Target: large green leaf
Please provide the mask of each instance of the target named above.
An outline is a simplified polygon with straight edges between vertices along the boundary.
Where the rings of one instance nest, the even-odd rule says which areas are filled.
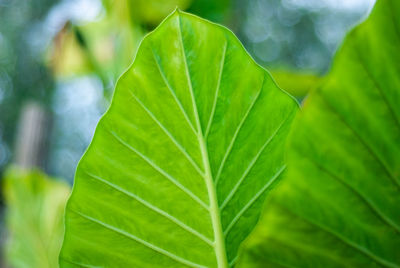
[[[8,170],[4,178],[3,187],[3,192],[5,196],[7,208],[6,213],[6,220],[8,235],[8,239],[5,245],[6,260],[9,267],[18,268],[53,268],[58,267],[58,256],[61,248],[64,231],[63,221],[64,209],[70,190],[68,185],[50,178],[38,171],[24,171],[14,168]]]
[[[265,212],[259,225],[246,243],[246,250],[241,263],[247,267],[400,267],[400,15],[400,0],[379,0],[368,20],[350,32],[334,61],[333,68],[325,85],[311,94],[306,101],[303,110],[295,120],[290,140],[287,175],[266,204]]]
[[[283,146],[291,122],[298,108],[296,101],[276,86],[269,74],[252,60],[235,36],[227,29],[194,16],[176,11],[142,41],[134,63],[118,82],[111,106],[97,127],[92,143],[78,166],[73,193],[67,205],[66,220],[66,234],[60,260],[63,267],[148,267],[178,267],[182,266],[201,267],[226,267],[235,261],[239,245],[254,227],[266,195],[285,169],[283,161]]]

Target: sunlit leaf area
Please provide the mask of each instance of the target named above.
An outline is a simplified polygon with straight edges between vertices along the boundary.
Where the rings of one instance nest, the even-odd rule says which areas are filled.
[[[276,268],[379,267],[400,268],[400,0],[34,0],[0,0],[0,268],[195,267],[225,268],[232,267]]]

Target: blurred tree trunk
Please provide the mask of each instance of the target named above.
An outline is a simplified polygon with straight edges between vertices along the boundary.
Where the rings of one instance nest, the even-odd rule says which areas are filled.
[[[24,105],[20,116],[15,147],[15,164],[24,169],[30,169],[36,167],[43,170],[45,167],[47,152],[48,147],[46,142],[49,128],[49,117],[44,108],[37,103],[31,101]]]

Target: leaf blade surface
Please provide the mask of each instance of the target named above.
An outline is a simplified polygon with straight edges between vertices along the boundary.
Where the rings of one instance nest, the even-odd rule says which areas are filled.
[[[118,82],[111,106],[99,123],[91,145],[78,166],[73,193],[68,203],[66,217],[66,235],[59,261],[65,268],[75,264],[84,266],[195,267],[226,267],[236,256],[239,245],[251,230],[258,218],[262,203],[270,188],[279,177],[283,169],[283,146],[291,122],[298,107],[295,100],[279,89],[266,71],[253,61],[233,34],[227,29],[182,12],[175,12],[143,40],[133,64]]]

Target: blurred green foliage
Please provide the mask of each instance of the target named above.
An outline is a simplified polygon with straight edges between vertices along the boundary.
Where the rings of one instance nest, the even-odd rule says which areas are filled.
[[[323,77],[317,75],[310,72],[298,71],[291,71],[281,69],[283,70],[276,70],[270,71],[278,86],[286,91],[296,98],[300,99],[304,98],[309,91],[317,87],[322,81]]]
[[[139,0],[131,1],[133,0],[128,0],[128,7],[131,12],[131,16],[132,20],[144,25],[150,25],[154,27],[157,26],[160,21],[164,19],[166,15],[176,8],[185,9],[191,4],[192,0],[150,0],[152,1],[144,0]]]
[[[25,100],[30,99],[34,99],[46,106],[50,103],[54,85],[51,73],[42,61],[41,53],[44,46],[41,42],[40,36],[37,36],[37,31],[40,26],[41,20],[43,20],[54,1],[50,0],[38,0],[34,1],[16,0],[4,0],[0,2],[0,174],[3,166],[9,162],[12,157],[13,142],[15,137],[16,125],[21,107]]]
[[[64,231],[63,219],[66,202],[70,192],[70,188],[65,182],[61,182],[48,177],[40,171],[24,171],[16,168],[12,168],[7,170],[3,179],[3,191],[6,201],[7,208],[6,215],[6,222],[8,233],[5,252],[7,264],[11,267],[16,268],[51,268],[58,267],[58,256],[62,243]]]
[[[171,0],[167,1],[155,0],[148,1],[140,0],[136,1],[128,0],[103,0],[105,14],[98,20],[83,25],[67,23],[65,28],[56,36],[51,53],[51,64],[57,75],[63,76],[80,75],[91,73],[96,73],[102,80],[106,89],[113,88],[117,78],[131,63],[141,40],[146,33],[152,30],[170,13],[177,8],[190,11],[202,17],[219,21],[227,20],[231,6],[229,0],[218,1],[200,0],[196,1],[186,0]]]
[[[57,76],[66,78],[78,75],[82,75],[94,73],[101,78],[105,89],[112,87],[118,77],[129,65],[133,59],[137,47],[144,34],[144,32],[138,24],[132,23],[130,9],[127,0],[122,0],[116,2],[107,12],[102,19],[82,25],[75,25],[68,21],[65,26],[57,35],[53,44],[48,62]]]
[[[191,4],[187,10],[189,12],[197,15],[214,22],[221,23],[232,26],[233,22],[234,9],[236,5],[234,0],[217,0],[219,1],[211,0],[192,0]]]

